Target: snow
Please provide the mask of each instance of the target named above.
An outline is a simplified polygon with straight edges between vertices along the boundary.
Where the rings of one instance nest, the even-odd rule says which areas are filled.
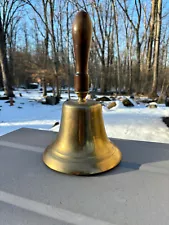
[[[125,107],[120,100],[116,100],[116,106],[110,110],[105,106],[102,107],[103,111],[103,115],[104,121],[105,126],[108,137],[124,139],[155,142],[169,143],[169,129],[162,121],[162,117],[169,116],[169,108],[159,103],[157,108],[149,108],[142,104],[138,105],[134,100],[130,99],[135,107]],[[14,92],[16,96],[14,106],[10,106],[9,103],[4,103],[6,102],[0,99],[0,136],[1,136],[15,130],[23,127],[53,131],[59,131],[59,125],[53,127],[54,123],[58,121],[60,122],[61,116],[62,105],[64,101],[68,98],[67,94],[63,93],[61,101],[59,104],[53,106],[49,105],[44,105],[39,102],[40,99],[42,99],[42,94],[36,90],[31,90],[27,91],[22,89]],[[72,98],[75,99],[75,94],[71,94]],[[19,96],[19,93],[22,93],[22,97]],[[2,95],[1,91],[0,95]]]
[[[150,103],[149,104],[149,105],[156,106],[157,106],[157,103],[156,102],[152,102]]]

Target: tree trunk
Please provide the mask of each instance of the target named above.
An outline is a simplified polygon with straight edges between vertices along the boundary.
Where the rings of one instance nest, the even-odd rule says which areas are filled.
[[[43,90],[43,96],[47,96],[46,82],[45,75],[42,80]]]
[[[136,72],[137,70],[136,79],[136,85],[137,93],[139,93],[141,89],[141,79],[140,75],[141,65],[140,59],[141,51],[141,45],[139,41],[139,34],[140,33],[136,32],[136,39],[137,45],[136,49],[137,59],[137,68]]]
[[[57,75],[55,76],[56,80],[56,84],[57,92],[57,97],[60,97],[59,86],[59,80]]]
[[[105,73],[106,65],[105,67],[104,55],[102,58],[101,73],[100,79],[101,77],[100,82],[100,84],[101,92],[106,93],[107,89],[107,85],[106,81],[107,79],[106,75],[108,74]]]
[[[59,80],[58,75],[59,61],[57,53],[56,41],[55,35],[54,22],[54,15],[55,17],[54,10],[54,1],[50,0],[49,2],[50,6],[50,16],[51,32],[51,39],[52,49],[54,61],[54,68],[55,72],[54,75],[56,82],[56,92],[58,97],[60,96],[59,87]],[[60,2],[58,3],[60,4]],[[60,5],[58,6],[60,7]],[[61,38],[63,38],[62,36]],[[63,44],[62,42],[61,44]]]
[[[112,1],[114,15],[115,29],[116,38],[117,54],[117,75],[118,91],[120,95],[121,93],[121,76],[120,78],[121,74],[121,63],[120,58],[119,43],[118,28],[117,14],[116,10],[115,3],[116,2]]]
[[[153,73],[153,77],[152,90],[150,95],[153,97],[156,97],[157,96],[158,80],[158,74],[159,70],[158,72],[159,66],[159,56],[160,44],[161,28],[161,22],[162,6],[162,0],[156,0],[158,1],[157,10],[157,18],[156,16],[157,20],[155,26],[156,26],[155,41],[155,49],[154,62]]]
[[[130,53],[129,66],[130,70],[129,71],[129,93],[132,94],[133,94],[133,88],[132,90],[133,84],[133,79],[132,66],[132,62],[131,55]]]
[[[48,64],[48,59],[49,51],[48,53],[49,43],[49,28],[48,24],[47,11],[48,10],[47,7],[48,9],[47,4],[49,2],[44,2],[46,1],[42,0],[43,5],[43,9],[45,22],[45,37],[44,41],[45,45],[45,51],[44,66],[44,67],[47,72]],[[45,79],[46,74],[44,74],[43,83],[43,96],[46,96],[47,95],[46,84],[46,77]]]
[[[148,42],[147,58],[147,71],[149,72],[151,68],[152,62],[152,52],[153,46],[154,32],[155,16],[156,1],[157,2],[156,0],[152,0],[151,3],[152,7],[151,5],[151,17],[150,26],[150,30]]]
[[[67,36],[67,68],[68,82],[68,99],[70,99],[70,68],[69,53],[69,1],[67,1],[66,12],[66,18],[67,16],[66,21]]]
[[[13,97],[14,95],[12,89],[12,87],[10,83],[10,77],[8,65],[6,49],[6,40],[5,35],[3,29],[2,23],[1,22],[1,18],[0,21],[0,63],[2,74],[3,83],[5,95],[7,95],[9,97]]]

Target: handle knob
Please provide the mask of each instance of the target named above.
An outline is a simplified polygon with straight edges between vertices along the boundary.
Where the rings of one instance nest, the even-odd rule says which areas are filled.
[[[85,98],[88,92],[89,85],[88,64],[89,54],[91,41],[92,35],[92,23],[90,18],[87,12],[83,11],[79,11],[76,15],[73,23],[72,30],[74,49],[76,64],[76,73],[74,77],[75,92],[76,92],[79,98],[79,101],[85,101]]]

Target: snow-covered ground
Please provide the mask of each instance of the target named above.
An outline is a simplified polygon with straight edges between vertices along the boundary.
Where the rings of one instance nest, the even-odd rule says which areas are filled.
[[[144,106],[146,105],[137,105],[135,102],[135,106],[130,108],[124,107],[120,101],[117,101],[117,106],[110,110],[103,106],[103,115],[106,131],[109,137],[125,139],[146,141],[166,143],[169,143],[169,128],[163,123],[161,118],[164,116],[169,116],[169,109],[163,105],[158,105],[158,107],[151,109]],[[54,123],[61,120],[61,111],[63,102],[67,99],[67,94],[62,94],[63,98],[59,104],[52,106],[48,105],[44,105],[37,101],[42,98],[42,94],[37,91],[30,90],[28,93],[24,90],[14,92],[16,96],[14,106],[10,106],[10,104],[4,101],[0,100],[0,136],[1,136],[7,133],[23,127],[39,129],[58,131],[60,126],[53,127]],[[22,97],[19,96],[19,93],[22,93]],[[76,95],[71,94],[72,97]],[[1,91],[0,95],[3,93]]]

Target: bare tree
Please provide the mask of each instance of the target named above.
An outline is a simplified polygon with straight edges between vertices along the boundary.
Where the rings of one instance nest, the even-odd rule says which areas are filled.
[[[56,9],[56,3],[58,3],[54,0],[41,0],[42,2],[43,7],[44,11],[43,15],[41,14],[40,13],[33,1],[29,0],[24,0],[27,4],[31,6],[31,7],[36,13],[41,20],[42,23],[45,27],[46,38],[45,36],[46,43],[46,51],[47,49],[47,45],[49,45],[49,39],[51,43],[51,44],[53,63],[54,67],[53,65],[54,75],[55,79],[57,88],[57,93],[58,97],[60,95],[59,88],[59,76],[60,62],[59,55],[60,57],[63,65],[65,62],[64,52],[63,35],[63,29],[62,25],[63,19],[62,11],[64,6],[60,0],[58,4],[57,5],[59,10],[57,14]],[[57,24],[57,29],[56,26],[56,22]]]
[[[11,81],[11,74],[10,74],[8,62],[7,57],[7,39],[8,35],[10,36],[9,31],[10,33],[9,28],[12,22],[13,24],[15,23],[14,20],[17,21],[18,19],[19,10],[24,6],[21,1],[15,0],[7,1],[9,0],[2,0],[0,3],[0,63],[2,74],[4,90],[5,94],[10,97],[11,96],[13,96],[13,93]]]
[[[147,56],[147,70],[150,71],[152,64],[152,57],[153,49],[154,33],[155,21],[156,7],[157,1],[155,0],[151,0],[151,18],[150,22],[149,35],[148,43]]]
[[[123,0],[124,4],[123,6],[121,2],[122,1],[117,0],[118,2],[118,3],[127,17],[133,28],[135,32],[136,36],[136,46],[137,64],[137,74],[136,78],[137,88],[137,92],[139,92],[141,87],[140,86],[140,79],[141,65],[140,61],[141,53],[141,48],[140,31],[140,26],[142,13],[142,9],[141,0],[135,0],[134,3],[135,8],[137,16],[137,21],[135,24],[129,14],[127,5],[125,0]]]
[[[120,57],[119,42],[119,37],[118,32],[119,34],[118,27],[118,18],[116,8],[116,1],[114,0],[112,0],[113,10],[114,17],[115,29],[116,42],[117,50],[117,76],[118,90],[120,95],[121,93],[121,76],[120,78],[121,74],[121,62]]]
[[[4,89],[5,94],[10,97],[11,96],[13,95],[12,87],[10,83],[10,77],[8,63],[7,59],[6,44],[6,40],[2,24],[1,19],[0,20],[0,62],[2,74]]]
[[[18,17],[16,20],[12,20],[9,27],[8,38],[8,46],[9,44],[8,51],[9,58],[8,62],[9,68],[9,73],[11,74],[10,79],[10,83],[13,84],[14,84],[15,76],[16,75],[15,72],[15,57],[14,57],[15,55],[17,42],[18,26],[21,19],[21,17]]]
[[[62,14],[61,1],[59,1],[59,11],[57,15],[56,15],[58,26],[59,24],[59,28],[60,34],[58,38],[57,36],[57,42],[55,37],[54,20],[54,15],[55,17],[54,10],[54,5],[55,1],[54,0],[50,0],[50,14],[51,28],[52,46],[53,55],[54,61],[54,73],[56,82],[57,90],[57,96],[60,96],[59,87],[59,75],[58,71],[60,66],[60,63],[58,55],[59,50],[59,46],[60,44],[61,53],[62,63],[64,64],[63,49],[63,44],[62,21]],[[60,36],[60,40],[59,38]],[[57,45],[58,43],[58,47]]]
[[[70,50],[69,43],[70,39],[70,35],[69,22],[70,18],[69,17],[69,1],[67,1],[66,6],[66,34],[67,38],[66,36],[67,46],[66,45],[67,49],[67,66],[68,82],[68,97],[70,100],[70,58],[69,60],[70,55],[69,57],[70,53],[69,55]]]
[[[153,74],[153,80],[151,94],[149,94],[153,97],[157,97],[158,80],[159,64],[159,59],[160,45],[161,29],[161,24],[162,8],[162,0],[156,0],[157,8],[155,18],[156,16],[155,28],[154,39],[155,39],[154,56]]]
[[[124,24],[125,32],[126,44],[125,55],[127,63],[126,67],[126,82],[125,82],[127,89],[130,95],[131,94],[133,93],[133,80],[132,63],[133,51],[133,47],[134,33],[133,28],[127,18],[125,14],[124,15]]]

